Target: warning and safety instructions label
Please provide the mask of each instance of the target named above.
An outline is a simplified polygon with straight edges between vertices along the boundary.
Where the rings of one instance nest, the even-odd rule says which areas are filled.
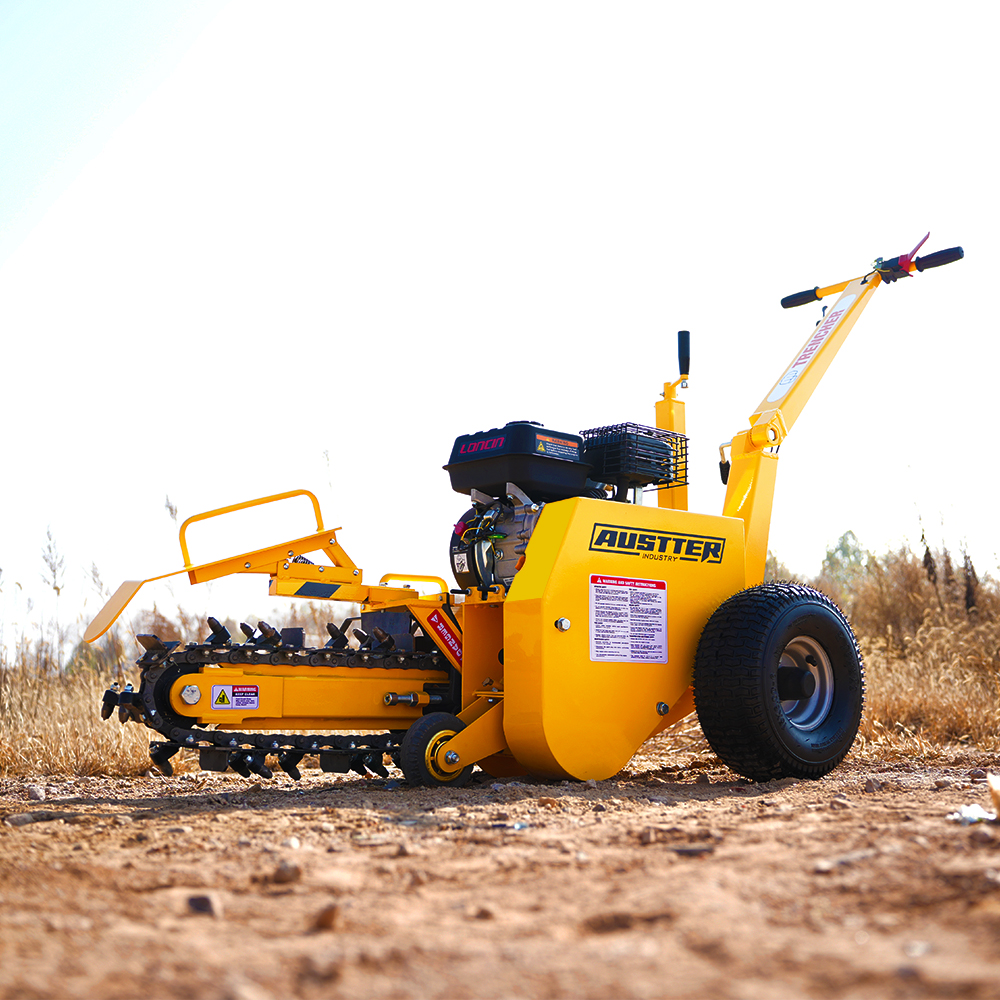
[[[665,581],[592,574],[590,578],[590,635],[592,661],[667,662],[667,598]]]
[[[217,710],[226,710],[230,709],[245,710],[257,710],[259,706],[259,685],[212,685],[212,709]]]

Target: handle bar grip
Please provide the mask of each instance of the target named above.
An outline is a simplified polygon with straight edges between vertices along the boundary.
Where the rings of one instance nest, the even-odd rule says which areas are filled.
[[[686,330],[678,331],[678,354],[680,373],[683,377],[689,375],[690,361],[690,332]]]
[[[921,273],[924,269],[942,266],[964,258],[964,251],[962,247],[954,247],[920,257],[917,257],[914,262],[917,271]]]
[[[812,289],[800,292],[782,298],[781,302],[781,306],[786,309],[803,305],[819,300],[817,293],[819,286],[817,286]]]

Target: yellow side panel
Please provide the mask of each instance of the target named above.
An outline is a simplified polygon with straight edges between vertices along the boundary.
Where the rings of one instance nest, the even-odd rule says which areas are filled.
[[[578,498],[547,504],[528,544],[525,563],[512,584],[504,609],[505,733],[512,754],[533,774],[601,780],[617,773],[662,721],[657,705],[675,706],[690,687],[695,650],[703,626],[720,603],[745,585],[743,523],[741,519]],[[570,626],[561,631],[555,622],[567,619]]]

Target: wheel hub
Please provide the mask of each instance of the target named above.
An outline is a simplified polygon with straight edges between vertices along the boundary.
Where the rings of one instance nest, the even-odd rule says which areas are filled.
[[[788,722],[799,730],[810,731],[818,727],[827,716],[833,703],[834,689],[833,669],[828,654],[818,641],[808,636],[798,636],[790,641],[783,651],[779,662],[777,681],[782,710]]]

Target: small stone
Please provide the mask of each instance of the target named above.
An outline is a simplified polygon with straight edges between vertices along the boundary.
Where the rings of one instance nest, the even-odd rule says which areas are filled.
[[[316,931],[330,931],[338,929],[341,921],[340,907],[335,903],[331,903],[321,909],[314,918],[312,924],[312,929]]]
[[[561,804],[558,798],[551,797],[539,797],[537,800],[538,804],[549,809],[561,809]]]
[[[115,817],[115,824],[122,826],[132,825],[134,822],[133,818],[130,816],[122,814]]]
[[[987,776],[987,772],[981,768],[977,768],[972,770],[968,773],[968,777],[972,779],[985,779]]]
[[[647,827],[640,835],[640,843],[644,845],[654,844],[656,841],[656,830],[651,827]]]
[[[166,832],[169,834],[189,834],[193,832],[193,828],[190,826],[184,825],[186,826],[179,826],[168,828]]]
[[[33,801],[44,801],[46,798],[46,793],[44,787],[39,785],[29,785],[27,788],[28,798]]]
[[[589,859],[589,855],[586,853],[581,851],[576,853],[575,860],[579,863],[586,863]]]
[[[706,772],[702,772],[698,774],[695,780],[695,784],[712,784],[711,779]]]
[[[597,781],[594,779],[588,779],[583,783],[586,788],[596,789],[597,785]],[[983,776],[985,777],[985,773]]]
[[[933,784],[936,789],[944,789],[952,787],[954,785],[954,781],[949,778],[939,778],[934,780]]]
[[[871,778],[868,778],[863,789],[867,793],[875,793],[882,790],[882,783]]]
[[[401,842],[397,847],[395,853],[395,857],[408,857],[413,856],[414,852],[412,848],[405,842]]]
[[[337,828],[336,828],[335,824],[325,821],[318,824],[318,831],[325,833],[335,833]]]
[[[187,902],[188,908],[192,913],[209,915],[214,919],[221,919],[224,911],[221,899],[216,892],[206,892],[193,895],[188,897]]]
[[[602,803],[596,803],[592,808],[592,812],[598,812],[598,813],[607,811],[607,806]]]
[[[981,825],[976,825],[970,831],[969,838],[973,843],[982,844],[990,844],[994,842],[996,838],[993,831]]]
[[[477,907],[470,907],[468,914],[470,919],[483,920],[489,920],[494,919],[494,912],[485,906],[479,906]]]
[[[292,850],[298,850],[301,846],[301,842],[298,837],[292,836],[282,841],[280,846]]]
[[[851,804],[846,798],[836,797],[831,802],[829,807],[833,810],[846,810],[851,808]]]
[[[29,824],[52,821],[63,817],[59,813],[48,811],[35,811],[8,815],[4,820],[5,825],[16,827],[24,826]]]
[[[273,873],[271,877],[271,881],[276,884],[286,884],[295,882],[301,879],[302,875],[302,868],[297,864],[282,860]]]
[[[252,841],[246,837],[242,837],[237,840],[237,846],[242,847],[248,847],[252,845]]]

